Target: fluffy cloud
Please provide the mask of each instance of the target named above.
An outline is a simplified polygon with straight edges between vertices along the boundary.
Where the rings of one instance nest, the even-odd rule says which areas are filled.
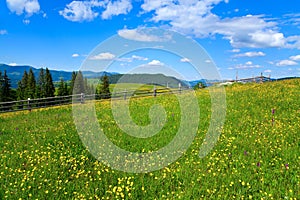
[[[300,55],[295,55],[297,56],[291,56],[290,59],[294,61],[300,61]]]
[[[134,55],[131,57],[135,60],[140,60],[147,61],[148,59],[148,58],[140,56]]]
[[[253,51],[255,52],[247,52],[239,54],[234,55],[234,57],[252,57],[265,56],[265,53],[261,52],[262,51],[257,52]]]
[[[120,0],[112,2],[113,1],[103,0],[92,0],[86,1],[88,0],[84,1],[72,1],[71,3],[67,4],[64,10],[59,11],[60,16],[61,15],[68,20],[71,21],[75,22],[90,21],[94,20],[95,18],[99,16],[99,9],[105,9],[102,13],[101,15],[102,19],[108,19],[112,17],[112,16],[116,16],[122,14],[127,14],[132,8],[132,6],[130,0]]]
[[[95,6],[95,2],[91,1],[72,1],[72,2],[68,4],[64,10],[58,12],[61,15],[68,20],[75,22],[90,21],[91,21],[99,15],[98,13],[93,11],[92,8],[93,7]]]
[[[140,56],[134,55],[130,56],[132,57],[127,57],[119,58],[116,60],[123,62],[133,62],[135,60],[143,61],[147,61],[148,59],[148,58]]]
[[[4,35],[8,34],[7,30],[0,30],[0,35]]]
[[[141,6],[144,12],[154,12],[153,17],[150,19],[155,22],[166,22],[175,30],[198,37],[209,37],[217,34],[223,36],[223,38],[228,40],[233,47],[238,48],[246,47],[257,48],[275,47],[294,48],[300,48],[299,36],[291,36],[286,38],[282,33],[278,31],[277,22],[274,20],[266,18],[264,15],[248,15],[239,17],[227,18],[222,18],[212,12],[214,6],[225,1],[221,0],[208,0],[204,1],[200,0],[188,0],[190,1],[179,0],[175,2],[170,0],[159,1],[157,0],[145,0],[143,5]]]
[[[263,67],[259,65],[255,65],[250,61],[249,61],[244,64],[239,64],[233,67],[227,68],[231,70],[236,69],[252,69],[257,68],[261,68]]]
[[[75,58],[81,56],[79,54],[75,53],[71,55],[73,56],[71,57]]]
[[[6,0],[7,5],[9,9],[11,12],[15,12],[18,15],[22,15],[20,14],[26,13],[30,16],[35,13],[38,13],[40,10],[40,6],[38,0]]]
[[[190,59],[186,58],[182,58],[181,57],[180,62],[190,62]]]
[[[113,60],[116,56],[113,54],[109,52],[103,52],[105,53],[101,53],[97,55],[91,57],[90,60]]]
[[[278,62],[277,61],[276,66],[291,66],[298,65],[298,63],[292,60],[282,60]]]
[[[10,63],[7,65],[12,66],[17,66],[19,64],[15,63]]]
[[[269,69],[265,70],[264,69],[264,73],[269,73],[273,72]]]
[[[24,18],[23,23],[26,25],[30,24],[30,20],[29,19],[25,19]]]
[[[120,30],[119,29],[118,34],[119,36],[129,40],[139,41],[148,42],[154,42],[167,41],[171,39],[173,37],[170,35],[166,35],[162,36],[160,35],[156,35],[151,33],[145,32],[149,30],[145,29],[144,30],[139,28],[135,29],[125,29],[127,28]]]
[[[163,66],[164,64],[158,60],[153,60],[146,65],[150,66]]]
[[[132,8],[132,6],[130,0],[121,0],[112,2],[110,1],[106,7],[106,10],[101,14],[102,19],[108,19],[114,16],[122,14],[127,14]]]

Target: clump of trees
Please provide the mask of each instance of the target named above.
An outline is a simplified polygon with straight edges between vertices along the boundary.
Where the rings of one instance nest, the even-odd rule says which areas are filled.
[[[27,74],[25,70],[22,79],[18,82],[17,95],[17,100],[23,100],[29,98],[33,99],[36,98],[40,98],[53,97],[55,92],[55,88],[54,86],[52,77],[50,72],[48,68],[45,70],[42,68],[37,79],[37,82],[33,72],[32,67]]]
[[[15,96],[15,94],[11,88],[11,85],[9,77],[8,78],[7,73],[5,69],[4,74],[0,71],[0,102],[5,102],[14,100]]]
[[[199,89],[206,88],[207,86],[205,83],[200,81],[200,82],[197,83],[193,88],[194,90]]]
[[[96,99],[106,99],[111,98],[111,94],[109,88],[109,79],[107,75],[101,76],[101,81],[95,88],[93,84],[88,84],[88,80],[83,75],[81,71],[76,72],[72,72],[72,79],[69,81],[65,81],[62,77],[57,85],[56,83],[57,88],[55,88],[50,70],[47,68],[45,69],[41,68],[38,77],[36,78],[32,69],[32,67],[27,73],[26,69],[23,74],[22,78],[18,83],[17,89],[11,89],[10,79],[8,78],[6,69],[3,74],[0,70],[0,102],[4,102],[16,100],[24,100],[29,99],[42,98],[58,96],[65,96],[75,94],[79,94],[83,93],[87,95],[92,94],[96,94]]]

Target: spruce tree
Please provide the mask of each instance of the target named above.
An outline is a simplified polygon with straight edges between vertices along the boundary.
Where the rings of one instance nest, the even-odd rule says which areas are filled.
[[[28,75],[27,90],[27,98],[31,98],[32,99],[36,98],[36,82],[34,74],[32,68],[30,68]]]
[[[74,70],[72,73],[72,76],[70,86],[69,94],[72,95],[73,93],[74,84],[76,79],[77,74]]]
[[[10,79],[8,78],[6,70],[5,69],[2,83],[2,92],[1,90],[2,101],[6,102],[7,101],[11,101],[12,99],[11,88]],[[1,76],[0,78],[1,80]]]
[[[83,75],[81,71],[79,71],[76,76],[76,77],[73,87],[73,94],[78,94],[85,93],[84,82],[84,80]]]
[[[58,89],[58,94],[57,92],[58,96],[63,96],[68,95],[67,85],[64,81],[62,77],[60,80],[60,81]]]
[[[37,98],[45,98],[46,96],[46,82],[45,71],[42,67],[40,70],[39,76],[37,82]]]
[[[27,95],[27,87],[28,79],[28,75],[26,71],[25,70],[21,80],[18,82],[17,95],[17,100],[23,100],[27,98],[28,98]]]
[[[102,83],[97,86],[97,90],[96,92],[100,97],[100,99],[107,99],[111,98],[111,94],[109,88],[109,79],[107,75],[103,75],[101,79]]]
[[[54,86],[52,77],[50,72],[48,68],[46,68],[45,79],[45,96],[48,97],[53,97],[55,92],[55,88]]]
[[[3,102],[3,96],[2,95],[3,91],[3,87],[4,79],[2,75],[2,73],[0,70],[0,102]]]

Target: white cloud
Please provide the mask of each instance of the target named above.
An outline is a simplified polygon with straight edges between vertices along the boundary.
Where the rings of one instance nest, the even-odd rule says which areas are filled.
[[[0,30],[0,35],[4,35],[8,34],[7,30]]]
[[[140,56],[134,55],[131,57],[135,60],[139,60],[146,61],[148,60],[148,58]]]
[[[101,53],[90,58],[90,60],[113,60],[116,56],[113,54],[109,52],[103,52],[105,53]]]
[[[264,70],[264,73],[271,73],[273,71],[269,69],[266,70]]]
[[[24,18],[23,23],[26,25],[30,24],[30,20],[29,19],[25,19]]]
[[[128,63],[135,61],[133,60],[146,61],[148,60],[148,58],[140,56],[134,55],[130,56],[132,57],[127,57],[119,58],[116,60],[123,62],[130,62]]]
[[[186,1],[182,0],[175,1],[169,0],[160,1],[156,0],[145,0],[143,5],[141,6],[144,12],[153,12],[153,17],[150,19],[155,22],[164,22],[171,26],[174,29],[181,32],[198,37],[209,37],[217,34],[223,36],[223,38],[229,40],[230,44],[235,48],[249,47],[254,48],[280,47],[285,48],[300,48],[300,43],[299,36],[291,36],[286,38],[283,33],[279,32],[278,23],[273,19],[269,19],[262,15],[249,15],[230,18],[222,18],[212,12],[214,6],[225,1],[221,0],[190,0]]]
[[[154,10],[158,9],[167,5],[170,5],[172,2],[172,0],[144,0],[144,4],[141,6],[144,11],[149,12],[153,10]]]
[[[158,60],[153,60],[146,65],[150,66],[163,66],[164,64]]]
[[[109,1],[108,5],[106,6],[106,10],[101,14],[102,19],[108,19],[114,16],[122,14],[127,14],[132,8],[131,1],[129,0],[118,0],[113,2]]]
[[[129,40],[139,41],[146,42],[157,42],[170,40],[173,37],[170,35],[166,35],[160,36],[153,34],[145,32],[147,31],[147,29],[143,29],[145,30],[139,28],[135,29],[130,29],[124,28],[126,29],[119,30],[118,33],[119,36]]]
[[[240,49],[233,49],[228,52],[236,53],[239,53],[240,51]]]
[[[75,22],[90,21],[91,21],[99,15],[99,13],[93,11],[92,8],[95,7],[96,3],[96,1],[72,1],[72,2],[68,4],[64,10],[58,12],[61,15],[68,20]]]
[[[7,5],[9,9],[11,12],[15,12],[18,15],[22,15],[20,14],[26,13],[30,16],[35,13],[38,13],[40,10],[40,6],[38,0],[6,0]]]
[[[294,61],[300,61],[300,55],[295,55],[297,56],[291,56],[290,59]]]
[[[181,57],[180,62],[190,62],[190,59],[186,58],[182,58]]]
[[[238,69],[251,69],[258,68],[262,68],[262,66],[253,64],[251,61],[249,61],[244,64],[239,64],[235,66],[231,67],[227,68],[231,70]]]
[[[234,55],[234,57],[252,57],[265,56],[265,53],[261,52],[262,51],[257,52],[253,51],[255,52],[247,52],[239,54]]]
[[[276,66],[291,66],[298,65],[298,63],[292,60],[282,60],[278,62],[277,61]]]
[[[75,53],[71,55],[73,56],[71,57],[75,58],[81,56],[79,54]]]
[[[15,63],[10,63],[7,65],[12,66],[17,66],[19,64]]]

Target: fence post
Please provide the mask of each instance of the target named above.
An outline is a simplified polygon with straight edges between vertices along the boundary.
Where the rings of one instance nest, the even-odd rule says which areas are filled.
[[[126,94],[127,96],[126,92],[127,94],[127,89],[125,89],[124,94],[124,100],[126,100]]]
[[[156,88],[154,85],[153,96],[156,97],[157,93]]]
[[[28,98],[27,101],[28,110],[31,111],[30,98]]]
[[[179,88],[179,92],[181,95],[181,83],[178,84]]]
[[[80,100],[81,100],[81,104],[84,104],[85,102],[85,97],[84,93],[81,93]]]

